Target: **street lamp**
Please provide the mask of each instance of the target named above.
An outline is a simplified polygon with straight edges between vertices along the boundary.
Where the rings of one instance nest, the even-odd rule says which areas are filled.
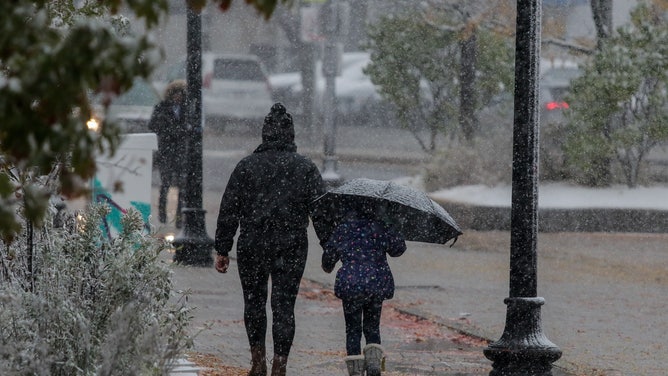
[[[513,148],[511,226],[510,275],[509,297],[504,300],[507,309],[505,329],[500,339],[490,344],[484,351],[485,356],[494,362],[490,376],[552,376],[552,363],[561,357],[561,350],[544,335],[541,328],[540,309],[545,300],[537,295],[537,248],[538,158],[539,121],[538,102],[538,78],[540,54],[540,38],[541,0],[517,0],[517,5]]]
[[[190,133],[186,157],[187,161],[184,183],[184,206],[182,213],[184,220],[183,231],[175,238],[173,243],[175,250],[174,261],[183,264],[198,266],[212,266],[213,262],[212,252],[213,240],[206,235],[205,220],[205,212],[202,208],[202,114],[202,98],[201,89],[202,85],[201,62],[201,14],[188,6],[187,13],[187,104],[186,119]]]

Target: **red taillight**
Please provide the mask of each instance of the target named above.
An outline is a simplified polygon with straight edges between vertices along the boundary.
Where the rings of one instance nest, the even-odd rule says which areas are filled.
[[[203,80],[202,85],[203,87],[208,89],[211,87],[212,79],[212,73],[210,73],[205,75]]]
[[[549,102],[545,105],[547,110],[552,111],[550,110],[564,109],[568,109],[569,107],[568,103],[564,101],[552,101],[554,102]]]

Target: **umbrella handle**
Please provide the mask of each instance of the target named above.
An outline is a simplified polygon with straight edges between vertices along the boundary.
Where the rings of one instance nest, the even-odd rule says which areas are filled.
[[[457,241],[458,240],[458,236],[457,236],[455,237],[454,237],[453,241],[450,245],[450,248],[452,248]]]

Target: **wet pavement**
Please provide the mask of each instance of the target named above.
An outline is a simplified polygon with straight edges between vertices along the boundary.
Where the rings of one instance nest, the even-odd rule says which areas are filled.
[[[381,333],[386,355],[386,375],[487,375],[491,369],[491,363],[482,355],[482,349],[486,342],[466,336],[428,320],[404,313],[390,299],[384,306]],[[220,364],[238,369],[241,374],[249,369],[250,355],[243,325],[243,303],[236,265],[236,260],[232,259],[229,273],[222,275],[209,268],[177,266],[173,270],[176,287],[190,289],[189,304],[195,307],[193,329],[199,331],[189,359],[197,363],[198,358],[193,354],[210,354],[215,356]],[[330,289],[305,278],[302,284],[295,311],[297,326],[295,338],[288,364],[288,375],[345,375],[346,371],[343,359],[345,355],[345,343],[344,324],[340,301],[333,295]],[[271,334],[268,330],[268,354],[272,350]]]
[[[562,358],[555,363],[554,375],[660,376],[666,374],[666,343],[668,324],[664,314],[668,305],[666,246],[668,235],[559,233],[539,235],[539,295],[547,299],[542,311],[543,331],[563,352]],[[386,302],[382,330],[383,343],[387,350],[387,375],[488,375],[491,363],[481,354],[486,342],[474,339],[497,340],[503,332],[506,310],[503,300],[507,295],[509,234],[502,232],[466,232],[453,247],[410,242],[406,254],[390,262],[397,284],[395,298]],[[296,309],[297,333],[289,364],[290,375],[345,375],[343,321],[340,302],[330,294],[334,275],[322,272],[319,267],[320,250],[313,237],[305,279]],[[242,319],[242,298],[234,259],[230,271],[223,275],[210,268],[175,267],[176,287],[193,289],[188,302],[197,308],[195,315],[196,327],[203,329],[195,343],[194,351],[216,355],[224,364],[247,369],[250,359]]]
[[[541,315],[543,331],[563,352],[562,358],[555,363],[555,374],[611,376],[657,376],[668,374],[666,355],[668,324],[665,314],[668,308],[668,234],[616,233],[540,233],[538,239],[538,295],[546,299]],[[399,258],[389,260],[398,286],[395,298],[386,302],[381,330],[387,353],[387,375],[487,375],[492,364],[481,354],[486,342],[471,339],[497,340],[504,330],[506,308],[502,301],[508,293],[510,234],[505,231],[472,231],[464,229],[464,233],[453,247],[410,242],[407,252]],[[343,318],[339,301],[328,293],[334,281],[334,274],[326,274],[319,267],[321,249],[311,232],[311,244],[302,292],[297,302],[297,333],[288,365],[289,375],[345,375]],[[188,302],[195,307],[195,327],[202,330],[196,339],[194,351],[213,355],[225,365],[247,370],[250,359],[243,323],[242,298],[234,258],[228,274],[218,274],[214,269],[176,266],[174,275],[177,288],[193,289]],[[213,237],[218,206],[222,191],[204,191],[203,202],[208,236]],[[162,234],[175,231],[169,226],[159,226],[155,229]],[[154,189],[154,205],[158,196]]]

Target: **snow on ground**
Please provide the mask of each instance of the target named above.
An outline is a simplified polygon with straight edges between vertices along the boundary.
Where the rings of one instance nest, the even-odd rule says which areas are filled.
[[[538,191],[538,207],[543,208],[611,208],[668,210],[668,186],[662,186],[640,187],[632,189],[622,185],[605,188],[590,188],[571,185],[564,183],[541,184]],[[469,185],[445,189],[430,193],[432,199],[449,201],[483,206],[500,207],[507,207],[511,205],[511,185],[490,187],[483,185]]]

